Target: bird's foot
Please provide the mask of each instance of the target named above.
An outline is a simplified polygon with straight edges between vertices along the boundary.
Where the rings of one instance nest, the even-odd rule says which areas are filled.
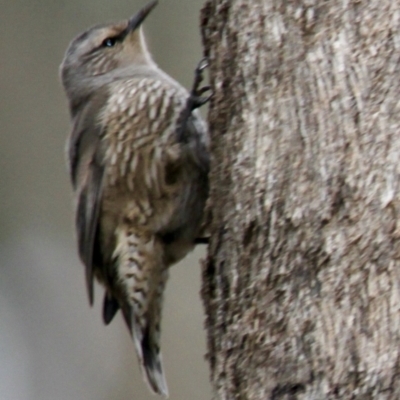
[[[200,107],[205,104],[210,100],[214,93],[212,91],[210,86],[208,85],[200,87],[200,85],[204,78],[203,76],[203,72],[208,66],[208,60],[204,57],[199,63],[195,71],[195,77],[192,89],[190,94],[189,101],[189,105],[192,111],[195,109]],[[207,96],[202,96],[209,91],[211,93]]]

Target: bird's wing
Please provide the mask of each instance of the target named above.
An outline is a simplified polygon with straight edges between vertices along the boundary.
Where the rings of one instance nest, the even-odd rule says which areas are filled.
[[[85,107],[75,115],[73,127],[68,144],[68,154],[71,179],[77,196],[76,225],[78,240],[79,255],[86,268],[86,281],[90,305],[93,305],[93,274],[95,264],[101,262],[100,250],[97,237],[99,212],[101,203],[103,177],[105,168],[104,161],[104,154],[102,138],[103,129],[98,117],[100,111],[106,100],[106,96],[99,96],[88,101]]]

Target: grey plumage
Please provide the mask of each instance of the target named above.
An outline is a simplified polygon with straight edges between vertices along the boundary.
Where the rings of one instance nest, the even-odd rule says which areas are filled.
[[[77,37],[70,45],[61,66],[61,77],[69,102],[73,128],[68,141],[68,157],[72,184],[77,197],[76,220],[79,253],[86,270],[86,279],[90,303],[93,303],[93,280],[95,276],[104,286],[106,291],[103,306],[103,321],[108,325],[120,308],[134,340],[137,353],[145,376],[153,391],[164,395],[168,393],[163,371],[159,345],[161,313],[163,294],[168,275],[168,267],[182,259],[193,247],[202,229],[204,207],[208,192],[208,134],[204,123],[194,108],[202,103],[196,96],[196,90],[191,95],[176,82],[157,67],[148,53],[140,25],[157,2],[150,3],[131,19],[119,23],[94,27]]]

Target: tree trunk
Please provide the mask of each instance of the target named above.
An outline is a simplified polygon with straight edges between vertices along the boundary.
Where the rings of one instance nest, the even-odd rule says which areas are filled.
[[[400,399],[400,249],[399,202],[400,155],[400,1],[386,0],[357,1],[209,0],[202,11],[202,31],[205,50],[210,62],[210,81],[215,92],[209,115],[212,149],[210,208],[213,212],[209,253],[203,267],[203,287],[211,378],[216,399]]]

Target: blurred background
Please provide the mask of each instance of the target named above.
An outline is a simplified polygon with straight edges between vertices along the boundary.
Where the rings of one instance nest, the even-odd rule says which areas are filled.
[[[147,0],[0,0],[0,89],[0,272],[0,400],[58,400],[153,399],[141,377],[133,345],[119,313],[110,326],[103,326],[101,318],[102,290],[97,286],[95,306],[91,309],[88,304],[84,281],[84,273],[77,256],[73,226],[73,211],[71,191],[66,169],[64,147],[69,128],[67,105],[58,77],[58,67],[69,42],[74,36],[94,24],[127,18],[145,4]],[[208,380],[208,366],[204,358],[206,336],[203,327],[203,312],[200,297],[200,259],[205,249],[200,249],[172,269],[167,291],[162,327],[162,352],[171,399],[208,400],[211,396]],[[195,66],[202,56],[199,29],[199,13],[203,0],[163,0],[144,24],[152,54],[160,66],[185,86],[190,87]]]

